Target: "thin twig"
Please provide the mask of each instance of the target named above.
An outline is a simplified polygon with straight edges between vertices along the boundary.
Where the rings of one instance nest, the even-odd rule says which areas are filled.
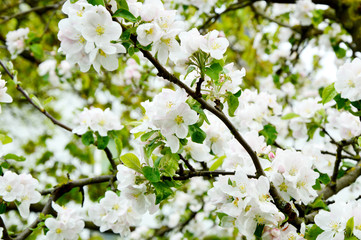
[[[184,158],[181,154],[178,154],[180,158],[185,164],[191,172],[194,172],[195,171],[194,167],[190,164],[188,160]]]
[[[44,6],[35,7],[26,11],[16,13],[16,14],[6,17],[0,24],[3,24],[10,20],[14,18],[19,18],[24,16],[28,14],[33,12],[42,13],[46,12],[46,11],[59,8],[66,0],[63,0],[57,3],[52,5]]]
[[[0,227],[1,227],[4,229],[2,230],[3,240],[11,240],[12,238],[10,237],[5,224],[1,216],[0,217]]]
[[[338,174],[338,173],[342,158],[341,159],[341,155],[343,147],[340,144],[337,148],[336,153],[336,159],[333,171],[333,173],[332,175],[330,184],[334,186],[335,187],[336,182]]]

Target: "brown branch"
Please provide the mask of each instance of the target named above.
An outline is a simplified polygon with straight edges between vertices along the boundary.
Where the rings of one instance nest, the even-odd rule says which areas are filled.
[[[194,172],[195,171],[194,167],[190,164],[188,160],[184,158],[181,154],[178,154],[180,158],[185,164],[191,172]]]
[[[106,182],[110,180],[115,178],[115,176],[113,175],[104,175],[96,177],[80,179],[78,180],[70,181],[67,183],[57,186],[52,189],[45,190],[40,193],[43,195],[52,194],[60,189],[67,192],[71,190],[72,188],[81,187],[88,185]]]
[[[11,240],[12,238],[10,237],[5,224],[1,216],[0,217],[0,227],[4,228],[3,229],[2,231],[3,239],[6,240]]]
[[[208,18],[202,25],[198,27],[198,30],[203,31],[208,28],[216,22],[220,17],[226,13],[240,9],[252,4],[252,1],[248,0],[247,2],[247,0],[243,2],[239,2],[232,4],[226,8],[223,12],[219,13],[217,13],[214,15]]]
[[[340,191],[346,187],[347,187],[356,181],[356,180],[361,174],[361,164],[358,164],[356,167],[352,168],[343,176],[337,180],[335,186],[328,185],[325,188],[318,192],[319,197],[320,196],[322,195],[322,199],[326,200]]]
[[[41,6],[30,9],[29,10],[17,13],[11,16],[6,17],[0,24],[3,24],[10,20],[14,18],[19,18],[23,17],[28,14],[33,12],[40,13],[44,13],[50,10],[59,8],[65,1],[66,0],[61,0],[61,1],[55,4],[46,6]]]
[[[76,187],[80,187],[92,184],[100,183],[104,182],[109,181],[109,179],[116,177],[112,175],[102,175],[104,176],[100,176],[92,178],[81,179],[74,181],[72,181],[54,188],[55,189],[47,190],[42,192],[43,195],[46,194],[50,193],[51,195],[48,201],[41,212],[44,215],[51,213],[52,209],[51,205],[53,201],[56,202],[56,200],[60,198],[63,195],[71,190]],[[43,221],[39,216],[32,224],[15,238],[15,240],[23,240],[27,238],[37,226],[39,223]]]
[[[339,169],[341,162],[342,158],[341,155],[343,147],[342,145],[338,145],[336,152],[336,159],[334,167],[332,176],[331,177],[331,181],[330,183],[331,187],[335,187]]]
[[[359,156],[355,156],[341,155],[341,158],[344,159],[348,159],[357,161],[361,160],[361,157]],[[321,150],[321,153],[327,155],[336,156],[336,153],[331,152],[327,151]]]
[[[169,177],[165,176],[162,177],[163,180],[187,180],[194,177],[206,177],[210,178],[217,177],[223,175],[235,175],[235,171],[210,171],[198,170],[190,171],[188,170],[184,170],[183,173],[179,172],[177,172],[178,176]],[[249,178],[256,178],[256,176],[252,175],[248,175]]]

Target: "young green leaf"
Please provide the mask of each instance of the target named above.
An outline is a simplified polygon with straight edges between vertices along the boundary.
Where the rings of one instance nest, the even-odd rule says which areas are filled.
[[[191,136],[191,138],[193,142],[202,144],[206,137],[207,136],[205,132],[196,124],[192,125],[189,125],[189,132]]]
[[[287,120],[301,116],[295,113],[289,113],[281,117],[282,120]]]
[[[97,134],[97,148],[100,149],[104,149],[106,148],[108,144],[110,139],[109,138],[108,136],[102,137],[104,136],[100,136],[97,132],[96,136]]]
[[[223,163],[223,162],[226,157],[225,155],[220,157],[212,164],[212,165],[209,169],[209,171],[214,171],[220,167]]]
[[[328,86],[325,88],[324,89],[322,93],[322,104],[325,104],[329,102],[338,94],[334,87],[334,83],[332,83],[332,84]]]
[[[264,136],[268,145],[269,145],[273,144],[277,137],[278,132],[277,131],[275,127],[271,124],[268,124],[264,126],[263,131],[262,129],[259,133]]]
[[[88,146],[92,144],[94,144],[95,140],[93,134],[93,132],[91,131],[89,131],[87,132],[81,136],[82,142],[84,145]]]
[[[131,13],[127,10],[123,8],[119,9],[113,14],[113,17],[119,17],[123,18],[128,21],[132,22],[136,22],[137,20],[137,18]]]
[[[137,156],[132,153],[127,153],[120,157],[120,159],[123,163],[123,164],[129,168],[130,168],[140,173],[143,173],[140,163],[140,162]]]
[[[22,156],[18,156],[15,154],[9,153],[2,157],[4,160],[8,160],[9,159],[21,162],[26,160],[26,158]]]
[[[102,0],[87,0],[89,4],[96,6],[96,5],[100,5],[105,6],[104,1]]]
[[[142,171],[146,179],[147,179],[151,182],[159,182],[160,180],[160,173],[158,169],[157,168],[153,168],[148,166],[146,166],[142,168]]]
[[[239,101],[237,97],[232,94],[229,94],[227,98],[228,110],[228,114],[232,117],[236,116],[234,114],[239,105]]]

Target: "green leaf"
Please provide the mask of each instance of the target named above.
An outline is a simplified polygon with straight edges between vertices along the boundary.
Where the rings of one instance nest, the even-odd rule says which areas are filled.
[[[359,146],[361,147],[361,136],[360,136],[357,141]]]
[[[314,122],[309,122],[311,123],[306,123],[307,131],[307,133],[309,137],[309,139],[312,139],[316,130],[319,128],[319,124]]]
[[[316,209],[323,209],[328,210],[328,208],[327,204],[323,201],[321,196],[317,197],[313,203],[309,205],[311,208]]]
[[[350,110],[349,111],[352,115],[360,117],[361,115],[361,111],[353,112],[355,111]]]
[[[10,153],[2,157],[4,160],[8,160],[9,159],[21,162],[26,160],[26,158],[22,156],[18,156],[14,154]]]
[[[322,93],[322,104],[325,104],[329,102],[336,97],[337,93],[338,94],[334,87],[334,83],[332,83],[332,84],[328,86],[325,88],[324,89]]]
[[[137,22],[137,18],[131,13],[126,9],[122,8],[120,9],[118,9],[113,15],[113,17],[119,17],[123,18],[128,21],[133,22]]]
[[[2,202],[0,204],[0,214],[2,214],[6,212],[6,207],[7,207],[6,203]]]
[[[44,110],[44,108],[41,103],[40,101],[34,94],[30,94],[30,97],[33,102],[42,110]]]
[[[93,132],[91,131],[89,131],[87,132],[81,136],[82,143],[87,146],[92,145],[90,144],[94,144],[95,140],[93,134]]]
[[[156,132],[158,132],[156,130],[152,130],[152,131],[146,133],[141,136],[141,141],[145,142],[146,141]]]
[[[171,190],[170,186],[169,186],[164,182],[152,182],[153,187],[154,185],[156,197],[156,203],[154,204],[158,204],[165,199],[172,195],[173,191]]]
[[[119,157],[122,151],[123,147],[123,145],[122,140],[118,137],[119,138],[115,138],[114,142],[115,142],[116,149]]]
[[[223,70],[222,66],[218,63],[213,63],[210,67],[206,67],[205,70],[205,74],[209,76],[212,79],[216,81],[218,81],[220,72]]]
[[[140,162],[137,156],[132,153],[127,153],[120,157],[120,159],[123,163],[123,164],[129,168],[130,168],[140,173],[143,173],[141,167]]]
[[[133,56],[135,51],[134,47],[132,46],[128,48],[128,54],[131,56]]]
[[[223,162],[226,157],[226,155],[219,157],[212,165],[209,169],[209,171],[214,171],[220,167],[223,163]]]
[[[231,94],[229,94],[227,98],[228,110],[228,114],[232,117],[236,116],[234,114],[239,105],[239,101],[237,97],[235,95]]]
[[[191,67],[188,67],[186,75],[185,74],[184,79],[188,76],[188,74],[195,70],[196,68],[193,66],[189,66]]]
[[[32,44],[30,47],[31,52],[33,53],[35,58],[40,59],[42,59],[44,54],[43,51],[42,45],[40,44]]]
[[[353,233],[354,223],[354,217],[351,217],[347,222],[346,224],[345,237],[351,237]]]
[[[204,112],[200,103],[193,99],[189,98],[187,101],[187,103],[188,103],[192,110],[196,111],[206,122],[206,123],[210,125],[210,123],[205,113]]]
[[[128,10],[129,10],[129,8],[126,0],[117,0],[115,1],[119,4],[120,8],[122,8]]]
[[[0,142],[4,145],[12,142],[12,138],[4,134],[1,134],[0,132]]]
[[[282,120],[287,120],[301,116],[295,113],[289,113],[281,117]]]
[[[159,169],[150,167],[148,166],[146,166],[142,168],[142,171],[146,179],[147,179],[151,182],[159,182],[160,180],[160,174]]]
[[[263,224],[257,224],[256,230],[255,230],[254,234],[257,238],[261,239],[265,225]]]
[[[102,150],[106,148],[109,142],[110,138],[107,136],[100,136],[98,132],[96,132],[97,138],[97,148]]]
[[[159,146],[165,143],[161,142],[163,141],[159,141],[160,137],[158,137],[154,138],[147,146],[146,144],[145,151],[147,158],[149,158],[152,154],[153,151]]]
[[[349,105],[350,103],[351,102],[347,99],[342,98],[340,94],[337,94],[334,99],[336,102],[336,106],[338,110],[341,109],[342,109]]]
[[[49,104],[54,98],[51,96],[47,98],[44,102],[44,104],[45,106]]]
[[[129,29],[127,29],[127,30],[123,32],[120,38],[122,41],[128,41],[130,38],[131,34],[131,30]]]
[[[193,142],[202,144],[206,137],[207,136],[205,132],[196,124],[192,125],[190,125],[188,126],[190,135]]]
[[[170,149],[168,148],[166,148],[161,152],[164,156],[160,159],[159,164],[159,169],[163,170],[165,173],[167,175],[171,177],[174,176],[179,167],[178,162],[179,160],[179,156],[180,155],[171,153]],[[155,165],[156,167],[156,164]]]
[[[7,162],[3,162],[0,164],[2,168],[9,169],[10,168],[10,164]]]
[[[264,126],[263,131],[262,129],[259,133],[264,136],[267,144],[269,145],[273,144],[277,137],[278,132],[277,131],[275,127],[271,124],[268,124]]]
[[[234,94],[234,96],[238,97],[237,98],[241,96],[242,90],[240,89],[239,91]]]
[[[326,174],[320,173],[320,177],[318,178],[320,181],[322,183],[326,185],[331,181],[330,176],[329,178],[328,174]]]
[[[305,239],[310,240],[316,240],[317,236],[323,232],[325,230],[323,230],[315,224],[312,227],[307,229],[305,235]]]
[[[104,1],[102,0],[87,0],[89,4],[96,6],[96,5],[100,5],[105,6]]]

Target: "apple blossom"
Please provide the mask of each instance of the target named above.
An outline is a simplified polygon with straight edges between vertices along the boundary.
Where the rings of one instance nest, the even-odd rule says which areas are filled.
[[[12,98],[9,94],[6,93],[7,89],[7,87],[5,87],[6,83],[6,81],[1,79],[1,73],[0,75],[0,103],[10,103],[14,100]],[[1,104],[0,106],[0,114],[1,112]]]
[[[16,30],[8,32],[6,36],[6,45],[11,55],[12,59],[14,59],[15,58],[25,50],[25,41],[28,37],[29,32],[29,28],[20,28]]]

